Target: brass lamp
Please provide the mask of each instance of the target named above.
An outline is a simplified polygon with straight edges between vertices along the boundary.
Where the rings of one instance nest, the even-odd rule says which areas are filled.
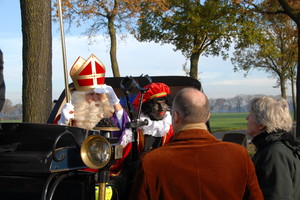
[[[91,135],[82,143],[81,148],[81,158],[85,165],[92,169],[98,169],[98,173],[99,181],[99,185],[98,200],[106,200],[106,184],[109,179],[109,170],[108,172],[109,166],[114,162],[109,162],[122,158],[122,146],[117,144],[113,144],[109,142],[106,138],[100,135]]]

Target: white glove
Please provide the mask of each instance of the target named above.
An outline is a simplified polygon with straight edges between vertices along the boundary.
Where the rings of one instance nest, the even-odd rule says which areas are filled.
[[[104,84],[102,85],[101,85],[94,89],[94,92],[97,93],[103,94],[104,93],[106,94],[108,99],[111,106],[113,106],[120,102],[113,89],[111,86]]]
[[[61,112],[61,116],[58,122],[59,125],[68,125],[70,119],[74,119],[74,106],[70,103],[66,103],[62,108]]]

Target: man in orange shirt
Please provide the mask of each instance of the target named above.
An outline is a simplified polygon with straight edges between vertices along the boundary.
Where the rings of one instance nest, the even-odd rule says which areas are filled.
[[[174,139],[169,143],[146,154],[141,159],[141,163],[132,190],[131,199],[135,200],[160,199],[168,200],[181,199],[222,199],[239,200],[243,199],[260,200],[264,198],[258,184],[254,166],[249,156],[247,151],[243,146],[236,144],[217,140],[212,134],[207,131],[206,122],[209,118],[210,114],[210,106],[207,98],[201,91],[191,88],[186,88],[178,92],[173,102],[172,113],[172,121],[174,132]]]

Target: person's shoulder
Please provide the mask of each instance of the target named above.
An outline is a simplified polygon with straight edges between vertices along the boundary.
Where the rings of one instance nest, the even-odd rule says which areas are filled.
[[[146,161],[149,160],[156,160],[160,158],[160,157],[164,157],[166,152],[167,147],[166,147],[167,145],[160,147],[152,150],[148,152],[143,153],[140,158],[142,158],[140,159]]]
[[[232,149],[237,149],[242,151],[246,151],[247,150],[246,147],[240,144],[234,143],[235,142],[230,142],[220,141],[222,142],[218,144],[223,145],[227,148]]]
[[[262,152],[270,154],[274,154],[275,155],[281,152],[284,152],[288,150],[288,147],[285,145],[280,141],[274,141],[263,148]]]
[[[225,153],[229,153],[233,155],[237,155],[239,154],[244,156],[248,156],[249,155],[248,152],[247,148],[244,146],[236,143],[230,142],[225,142],[221,141],[220,143],[217,143],[220,147],[219,146],[220,150],[218,151],[222,152],[223,151]]]
[[[294,159],[294,155],[292,150],[290,149],[284,144],[280,141],[276,141],[262,149],[262,150],[258,152],[259,157],[264,159],[265,160],[287,160],[292,160]]]

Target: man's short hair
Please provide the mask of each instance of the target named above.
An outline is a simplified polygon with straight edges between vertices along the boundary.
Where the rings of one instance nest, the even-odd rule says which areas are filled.
[[[173,110],[178,112],[182,117],[183,122],[194,123],[204,123],[207,121],[210,111],[210,107],[209,102],[205,94],[202,95],[204,95],[204,99],[200,98],[198,99],[192,98],[192,95],[188,95],[192,92],[190,89],[195,90],[200,92],[199,90],[191,88],[189,88],[188,90],[184,89],[178,92],[174,99],[173,104]]]

